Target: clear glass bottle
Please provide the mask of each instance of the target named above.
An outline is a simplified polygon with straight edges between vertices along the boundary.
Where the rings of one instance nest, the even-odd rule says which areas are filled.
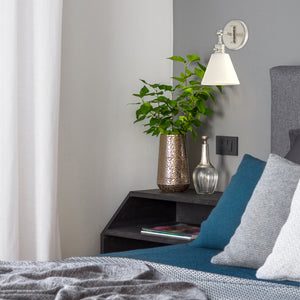
[[[194,170],[193,173],[193,180],[195,189],[198,194],[210,194],[214,193],[215,190],[217,185],[218,179],[218,173],[217,171],[210,162],[209,157],[209,146],[207,142],[208,138],[207,136],[201,136],[202,143],[202,147],[201,160],[200,162]]]

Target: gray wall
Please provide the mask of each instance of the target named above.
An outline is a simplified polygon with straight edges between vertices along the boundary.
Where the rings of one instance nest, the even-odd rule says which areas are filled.
[[[270,89],[269,68],[278,65],[300,64],[300,46],[299,37],[300,19],[299,15],[300,7],[300,2],[296,0],[281,1],[277,0],[253,0],[249,1],[231,0],[174,0],[174,55],[184,55],[190,53],[197,53],[201,58],[202,62],[206,64],[217,40],[216,31],[223,28],[230,19],[241,19],[247,24],[249,31],[249,40],[245,47],[238,51],[227,51],[230,55],[242,85],[233,87],[224,87],[224,94],[218,97],[215,109],[217,113],[210,119],[207,125],[199,130],[199,134],[204,133],[210,135],[210,151],[212,163],[220,170],[220,179],[219,188],[223,189],[234,172],[244,153],[249,153],[262,159],[266,159],[270,150]],[[215,135],[239,136],[239,156],[235,157],[215,155]],[[189,142],[190,166],[192,170],[198,162],[200,157],[200,142],[194,143],[190,138]],[[179,71],[179,65],[174,63],[174,74]]]

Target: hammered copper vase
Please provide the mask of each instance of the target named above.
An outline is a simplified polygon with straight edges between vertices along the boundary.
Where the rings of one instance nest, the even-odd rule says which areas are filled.
[[[159,152],[158,167],[157,184],[161,191],[166,192],[183,192],[188,188],[190,184],[188,163],[185,140],[185,135],[160,135]]]

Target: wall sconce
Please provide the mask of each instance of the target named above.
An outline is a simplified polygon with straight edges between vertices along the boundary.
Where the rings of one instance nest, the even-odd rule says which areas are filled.
[[[240,83],[231,60],[229,54],[225,53],[225,47],[232,50],[237,50],[242,48],[246,43],[248,39],[248,31],[247,27],[245,23],[239,20],[232,20],[226,24],[223,30],[219,30],[217,33],[218,37],[218,42],[215,46],[214,51],[215,51],[211,56],[209,62],[207,66],[206,71],[202,80],[202,85],[239,85]]]

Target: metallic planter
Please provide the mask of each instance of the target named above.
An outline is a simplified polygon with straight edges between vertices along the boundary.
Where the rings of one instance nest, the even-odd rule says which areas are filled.
[[[157,184],[160,189],[164,192],[183,192],[188,188],[190,184],[188,162],[185,141],[185,135],[160,135],[160,137],[158,167]]]

